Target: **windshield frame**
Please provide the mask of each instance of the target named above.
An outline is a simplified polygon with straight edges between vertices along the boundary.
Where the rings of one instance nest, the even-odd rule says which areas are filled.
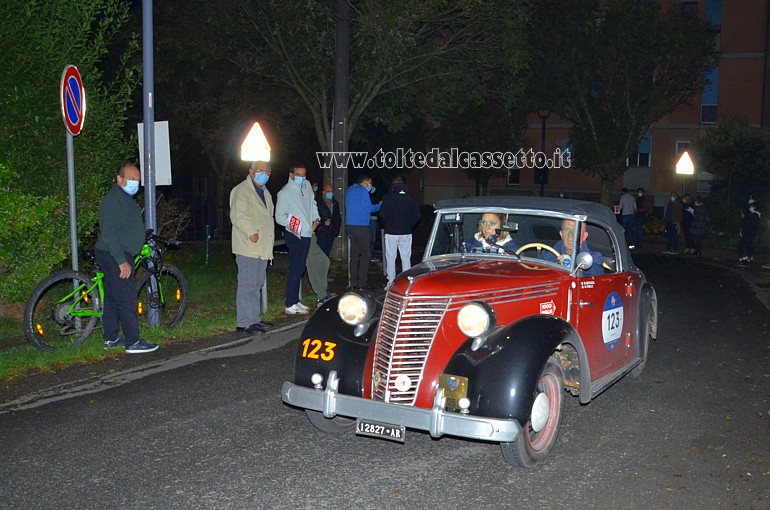
[[[438,209],[435,212],[435,217],[424,255],[423,260],[427,261],[433,259],[454,256],[492,258],[502,258],[510,260],[520,260],[506,253],[489,252],[491,253],[469,252],[446,253],[432,255],[437,236],[442,224],[442,216],[449,214],[468,214],[501,213],[507,215],[541,217],[559,221],[568,220],[576,221],[578,225],[585,225],[588,217],[584,214],[570,214],[558,211],[526,208],[496,207],[480,207],[476,205],[471,207],[454,207]],[[579,241],[573,244],[572,251],[569,255],[571,260],[570,264],[566,266],[554,262],[527,256],[521,257],[521,260],[540,263],[569,272],[573,272],[575,259],[579,249]]]

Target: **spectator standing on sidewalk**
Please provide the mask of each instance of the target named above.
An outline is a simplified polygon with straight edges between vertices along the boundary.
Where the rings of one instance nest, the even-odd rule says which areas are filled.
[[[739,259],[738,262],[742,264],[747,264],[753,262],[754,249],[753,242],[759,228],[761,215],[758,204],[750,197],[748,209],[741,211],[741,228],[739,233],[740,239],[737,247]]]
[[[333,189],[331,184],[324,184],[322,192],[316,195],[316,201],[321,222],[316,230],[317,243],[326,256],[330,257],[331,250],[335,239],[339,234],[341,225],[341,216],[339,204],[334,197]]]
[[[678,234],[682,218],[682,210],[681,203],[678,199],[678,194],[675,192],[671,192],[669,201],[665,209],[664,214],[666,241],[666,250],[662,253],[667,254],[678,254]]]
[[[289,270],[286,283],[285,313],[291,315],[307,315],[310,309],[299,301],[299,288],[307,263],[308,255],[311,245],[313,232],[319,223],[320,218],[311,185],[307,180],[307,170],[305,165],[300,162],[291,166],[289,172],[289,180],[279,192],[275,209],[275,219],[277,223],[285,228],[284,240],[289,251]]]
[[[400,254],[402,271],[406,271],[411,268],[412,232],[420,219],[419,203],[409,192],[402,176],[396,176],[393,181],[390,191],[382,200],[379,216],[385,235],[385,247],[384,245],[387,279],[386,290],[390,289],[396,276],[396,256]]]
[[[627,188],[623,187],[619,200],[621,223],[625,232],[625,238],[628,245],[633,245],[634,239],[634,216],[636,209],[636,201]]]
[[[99,230],[94,253],[96,261],[104,273],[104,304],[102,317],[104,349],[110,349],[123,345],[127,353],[136,354],[152,352],[158,348],[158,344],[149,344],[140,337],[140,328],[137,313],[137,295],[134,279],[134,256],[140,252],[145,240],[145,227],[140,210],[134,198],[139,189],[140,181],[140,172],[133,163],[125,162],[118,166],[115,177],[115,183],[102,200],[99,207]],[[120,336],[121,329],[124,336]]]
[[[345,198],[346,208],[345,222],[347,234],[350,242],[349,259],[349,266],[350,286],[354,289],[364,289],[368,282],[368,273],[371,255],[370,248],[371,237],[370,226],[370,216],[380,210],[380,204],[371,204],[370,192],[373,188],[371,178],[365,174],[360,174],[353,185],[348,188]]]
[[[690,224],[690,234],[693,246],[690,253],[698,256],[702,255],[702,242],[706,235],[709,221],[707,210],[702,197],[699,195],[695,197],[694,210],[691,226]]]
[[[236,298],[236,331],[249,333],[264,332],[273,325],[262,320],[260,314],[260,292],[265,280],[268,262],[272,260],[275,235],[273,217],[274,207],[271,195],[265,186],[271,174],[271,168],[268,162],[258,161],[253,163],[245,180],[232,189],[229,200],[232,229],[232,250],[238,267]]]
[[[649,210],[649,202],[644,193],[644,189],[640,187],[637,189],[636,206],[636,210],[634,216],[634,243],[637,248],[641,247],[643,243],[644,233],[644,226]]]

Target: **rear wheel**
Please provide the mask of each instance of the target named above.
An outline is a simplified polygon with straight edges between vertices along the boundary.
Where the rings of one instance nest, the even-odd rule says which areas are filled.
[[[137,310],[140,317],[148,317],[152,311],[157,310],[159,317],[159,325],[166,327],[172,327],[181,321],[186,310],[188,295],[187,283],[180,269],[170,264],[164,264],[157,278],[158,288],[156,292],[147,292],[151,285],[152,273],[146,272],[139,278],[137,285],[138,297]]]
[[[629,377],[636,378],[640,376],[644,370],[646,364],[653,324],[653,311],[647,310],[639,341],[640,354],[641,362],[633,369],[629,373]]]
[[[524,468],[530,468],[546,458],[555,444],[561,422],[564,400],[564,388],[563,377],[560,364],[556,358],[551,356],[542,372],[538,381],[530,417],[520,434],[512,443],[501,443],[502,454],[508,463]]]
[[[305,411],[309,420],[315,427],[324,432],[329,433],[345,433],[354,430],[357,421],[354,419],[338,416],[330,419],[323,416],[322,412],[305,409]]]
[[[90,293],[86,291],[93,285],[93,281],[84,274],[76,271],[62,271],[53,274],[41,282],[33,291],[26,303],[23,320],[24,331],[27,340],[40,351],[52,351],[82,343],[94,329],[101,315],[101,304],[97,288],[93,289]],[[91,316],[78,316],[79,311]]]

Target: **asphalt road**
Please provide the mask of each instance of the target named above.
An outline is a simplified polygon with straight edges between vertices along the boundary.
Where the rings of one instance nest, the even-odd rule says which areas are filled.
[[[349,435],[328,435],[315,430],[300,411],[285,406],[280,399],[280,384],[291,376],[297,326],[224,349],[184,355],[170,360],[109,375],[0,408],[0,508],[173,509],[333,508],[338,509],[467,508],[570,509],[770,509],[770,349],[767,308],[737,271],[680,257],[642,255],[635,258],[656,287],[660,304],[660,338],[652,344],[646,370],[638,380],[623,379],[585,407],[570,397],[556,448],[545,464],[526,472],[505,464],[498,445],[444,438],[435,441],[426,434],[408,431],[405,445]]]

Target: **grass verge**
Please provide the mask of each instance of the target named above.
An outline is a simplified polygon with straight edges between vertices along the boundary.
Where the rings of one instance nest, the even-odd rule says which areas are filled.
[[[237,268],[230,250],[230,242],[210,244],[208,265],[205,261],[205,246],[201,244],[185,244],[181,250],[167,253],[166,261],[179,267],[187,279],[189,292],[187,310],[181,323],[172,329],[142,326],[142,335],[147,341],[164,345],[210,337],[234,331],[236,322],[235,299]],[[101,327],[97,328],[83,344],[53,352],[39,352],[27,342],[22,329],[22,319],[24,303],[12,303],[6,306],[6,317],[0,319],[0,380],[7,380],[26,373],[50,370],[125,355],[121,349],[105,351],[102,344]],[[268,310],[263,318],[268,321],[283,315],[286,274],[285,264],[275,264],[268,268]],[[316,296],[307,290],[302,297],[308,305],[315,302]],[[302,289],[311,289],[306,278]],[[284,253],[275,257],[288,257]]]

